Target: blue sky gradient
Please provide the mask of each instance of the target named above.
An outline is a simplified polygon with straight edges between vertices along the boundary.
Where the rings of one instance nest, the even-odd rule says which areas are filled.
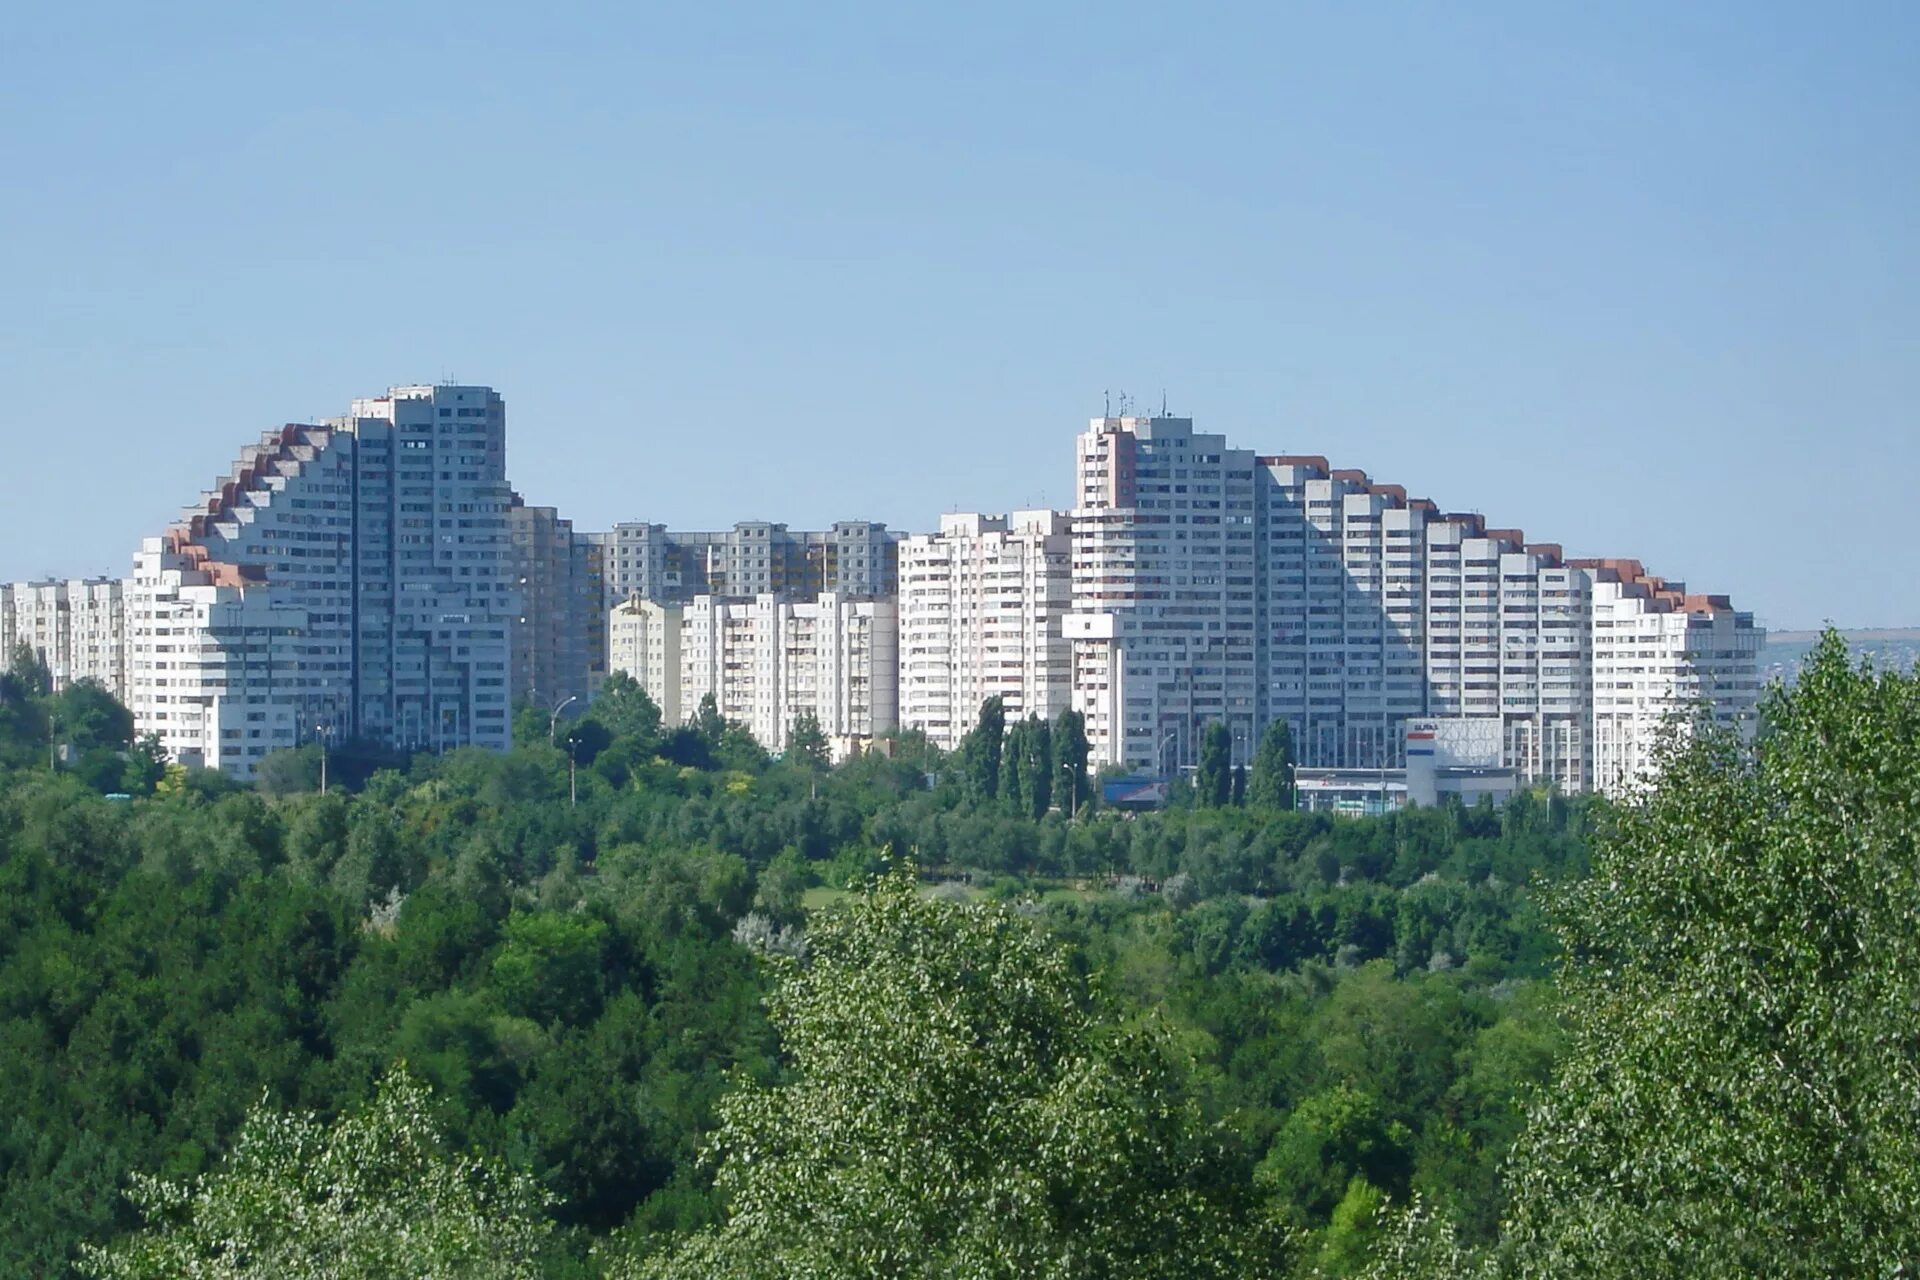
[[[943,511],[1068,502],[1073,437],[1111,389],[1267,452],[1314,452],[1581,554],[1633,556],[1699,590],[1727,591],[1770,627],[1920,625],[1920,557],[1910,512],[1920,449],[1920,5],[1894,4],[1087,5],[469,5],[42,5],[11,14],[0,40],[0,511],[0,577],[127,571],[131,555],[264,427],[344,412],[351,396],[448,377],[494,385],[507,397],[514,485],[593,528],[632,518],[700,528],[760,517],[805,526],[859,516],[923,530]]]

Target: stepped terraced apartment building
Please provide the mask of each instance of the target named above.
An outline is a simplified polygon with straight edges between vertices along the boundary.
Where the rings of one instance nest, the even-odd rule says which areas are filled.
[[[1757,657],[1763,633],[1723,596],[1691,594],[1627,561],[1565,559],[1559,546],[1439,506],[1317,456],[1261,456],[1194,429],[1189,418],[1096,418],[1078,439],[1071,612],[1064,623],[1072,649],[1072,693],[1099,761],[1165,773],[1194,763],[1205,726],[1219,720],[1231,730],[1236,760],[1247,760],[1270,722],[1286,719],[1302,766],[1332,769],[1402,769],[1409,720],[1475,720],[1497,724],[1502,762],[1524,780],[1548,780],[1567,790],[1629,788],[1645,769],[1651,746],[1670,715],[1702,710],[1724,723],[1747,724],[1758,696]]]
[[[1650,773],[1659,736],[1675,716],[1749,726],[1757,700],[1760,630],[1723,595],[1693,593],[1627,559],[1567,559],[1560,548],[1309,455],[1258,455],[1177,416],[1095,418],[1076,440],[1075,509],[945,516],[937,532],[907,538],[874,521],[844,521],[814,533],[756,520],[717,534],[676,534],[643,522],[580,533],[553,508],[527,505],[506,484],[504,402],[486,386],[409,386],[354,403],[348,417],[268,431],[168,533],[143,544],[132,579],[15,584],[0,590],[0,645],[28,644],[59,686],[84,677],[112,688],[177,760],[249,777],[265,754],[325,737],[417,749],[509,745],[513,703],[587,701],[607,669],[632,671],[677,725],[708,695],[778,752],[796,715],[813,713],[842,753],[903,727],[956,747],[991,696],[1010,717],[1083,713],[1095,761],[1164,776],[1194,765],[1208,725],[1223,722],[1243,763],[1274,720],[1289,724],[1299,765],[1332,773],[1405,770],[1411,737],[1447,744],[1452,763],[1575,790],[1629,791]]]
[[[144,544],[127,590],[128,700],[140,732],[156,732],[175,759],[249,778],[264,754],[317,739],[362,739],[404,748],[508,747],[512,626],[519,609],[510,541],[504,403],[490,388],[475,386],[408,386],[353,403],[350,416],[318,424],[291,424],[265,434],[175,527]]]

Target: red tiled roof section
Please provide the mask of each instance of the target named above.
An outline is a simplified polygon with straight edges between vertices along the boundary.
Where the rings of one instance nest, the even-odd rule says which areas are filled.
[[[204,510],[193,508],[188,519],[173,530],[185,540],[195,541],[207,537],[212,522],[230,517],[247,494],[266,490],[268,477],[280,475],[279,464],[292,463],[297,467],[302,464],[293,451],[300,446],[324,447],[333,433],[333,427],[315,424],[286,423],[276,430],[263,433],[260,444],[246,448],[228,476],[219,481],[217,490],[204,494]],[[263,572],[258,580],[265,581]]]

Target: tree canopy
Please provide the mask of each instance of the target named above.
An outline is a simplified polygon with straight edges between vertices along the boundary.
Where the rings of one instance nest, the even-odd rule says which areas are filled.
[[[888,874],[814,928],[809,963],[786,961],[768,1004],[789,1061],[789,1077],[776,1085],[746,1088],[725,1100],[715,1144],[728,1217],[643,1273],[661,1280],[807,1276],[1099,1277],[1133,1275],[1252,1277],[1277,1273],[1280,1238],[1255,1215],[1220,1134],[1203,1121],[1188,1084],[1188,1067],[1154,1026],[1103,1023],[1065,949],[1012,909],[924,898],[910,873]]]
[[[453,1155],[428,1113],[430,1100],[424,1087],[401,1071],[388,1075],[369,1106],[329,1127],[313,1116],[258,1108],[249,1116],[229,1157],[211,1174],[179,1182],[137,1177],[133,1187],[148,1226],[106,1250],[87,1249],[84,1270],[101,1280],[382,1280],[535,1280],[551,1228],[545,1213],[547,1197],[530,1181],[493,1160]]]
[[[1537,1093],[1508,1172],[1513,1196],[1498,1251],[1470,1259],[1435,1216],[1419,1210],[1393,1233],[1373,1275],[1623,1277],[1902,1275],[1920,1255],[1920,1003],[1914,996],[1920,939],[1920,678],[1853,667],[1839,637],[1828,634],[1792,686],[1764,700],[1765,730],[1752,746],[1699,726],[1669,747],[1657,788],[1620,812],[1616,831],[1595,850],[1593,876],[1552,894],[1552,914],[1566,947],[1557,1000],[1570,1037],[1549,1084]]]

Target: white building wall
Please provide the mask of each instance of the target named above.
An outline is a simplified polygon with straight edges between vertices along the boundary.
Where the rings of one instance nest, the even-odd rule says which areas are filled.
[[[46,665],[57,693],[76,681],[93,680],[124,701],[126,695],[124,585],[120,579],[78,579],[0,584],[0,666],[10,661],[17,646],[25,643]]]
[[[1005,516],[969,514],[943,516],[939,533],[908,538],[900,550],[900,721],[905,728],[922,730],[937,745],[950,750],[970,731],[982,702],[997,696],[1003,700],[1009,722],[1034,714],[1050,719],[1070,705],[1072,652],[1061,625],[1072,604],[1070,519],[1057,511],[1024,511]]]
[[[683,629],[683,609],[633,597],[612,610],[608,619],[609,671],[622,671],[634,677],[660,709],[664,726],[675,727],[683,723],[687,710],[681,703],[681,649]]]
[[[1645,576],[1634,562],[1598,562],[1593,566],[1592,737],[1594,788],[1613,794],[1631,794],[1653,780],[1659,743],[1666,732],[1684,732],[1703,716],[1743,734],[1753,732],[1759,695],[1758,652],[1765,635],[1748,614],[1733,610],[1725,598],[1686,594],[1683,585]]]
[[[744,725],[769,752],[784,752],[792,724],[803,712],[815,715],[838,757],[898,729],[898,612],[894,602],[823,593],[816,601],[792,601],[769,593],[744,601],[701,595],[682,608],[632,600],[614,611],[609,624],[614,669],[632,672],[661,705],[665,724],[680,725],[692,719],[705,696],[712,695],[723,718]]]
[[[1224,436],[1195,434],[1188,418],[1096,418],[1078,440],[1077,502],[1073,515],[1072,615],[1065,628],[1073,642],[1073,705],[1085,716],[1093,763],[1172,769],[1193,765],[1206,724],[1219,719],[1231,727],[1236,761],[1248,760],[1257,740],[1253,454],[1228,448]]]

